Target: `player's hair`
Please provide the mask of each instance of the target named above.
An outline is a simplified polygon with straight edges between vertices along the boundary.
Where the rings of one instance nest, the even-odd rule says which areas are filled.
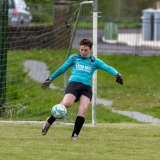
[[[82,45],[89,46],[87,47],[92,48],[93,43],[92,39],[86,38],[84,39],[82,39],[79,44]]]

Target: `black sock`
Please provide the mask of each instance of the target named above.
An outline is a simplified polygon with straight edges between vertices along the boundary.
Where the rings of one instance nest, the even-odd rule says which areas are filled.
[[[78,136],[78,134],[79,134],[82,127],[85,121],[85,118],[80,116],[77,116],[75,123],[74,128],[72,135],[73,138],[74,135]]]
[[[52,116],[50,116],[48,120],[47,120],[49,124],[51,124],[57,119]]]

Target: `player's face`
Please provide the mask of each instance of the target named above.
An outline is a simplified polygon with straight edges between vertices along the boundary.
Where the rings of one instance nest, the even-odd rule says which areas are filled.
[[[80,51],[82,57],[87,57],[92,51],[93,50],[89,47],[84,45],[80,45],[79,51]]]

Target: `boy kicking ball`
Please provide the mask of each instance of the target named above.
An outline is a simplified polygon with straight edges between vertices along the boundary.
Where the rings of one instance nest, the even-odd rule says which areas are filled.
[[[71,135],[71,140],[77,140],[82,127],[85,121],[85,118],[87,110],[92,98],[92,94],[91,79],[95,70],[99,69],[107,72],[116,77],[116,82],[122,85],[123,85],[123,80],[121,75],[117,70],[103,62],[103,61],[91,55],[93,43],[91,39],[82,39],[80,42],[79,52],[80,53],[71,55],[62,66],[55,71],[48,79],[43,82],[41,88],[45,90],[45,89],[50,88],[49,87],[53,80],[68,70],[69,67],[72,67],[72,72],[70,77],[68,81],[68,86],[66,87],[65,94],[61,103],[63,105],[67,108],[71,107],[74,102],[79,102],[78,111],[74,126],[73,131]],[[56,119],[51,114],[51,116],[47,118],[47,119],[42,127],[42,135],[46,135],[47,132]]]

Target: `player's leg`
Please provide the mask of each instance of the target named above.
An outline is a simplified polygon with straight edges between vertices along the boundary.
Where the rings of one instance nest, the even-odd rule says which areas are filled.
[[[73,140],[77,140],[78,138],[78,134],[79,134],[82,127],[85,121],[85,118],[87,110],[91,100],[90,98],[84,95],[81,95],[80,99],[79,100],[79,108],[77,117],[75,121],[74,129],[72,133],[71,139]]]
[[[62,104],[67,108],[69,108],[74,102],[76,98],[73,94],[66,94],[63,99],[61,103]],[[50,127],[56,119],[57,118],[54,118],[51,114],[51,116],[47,118],[47,119],[43,125],[42,128],[42,133],[41,131],[42,135],[46,135],[46,134],[48,131]]]
[[[62,104],[68,109],[74,102],[76,99],[75,95],[71,94],[72,93],[69,93],[65,94],[65,95],[61,103]]]

